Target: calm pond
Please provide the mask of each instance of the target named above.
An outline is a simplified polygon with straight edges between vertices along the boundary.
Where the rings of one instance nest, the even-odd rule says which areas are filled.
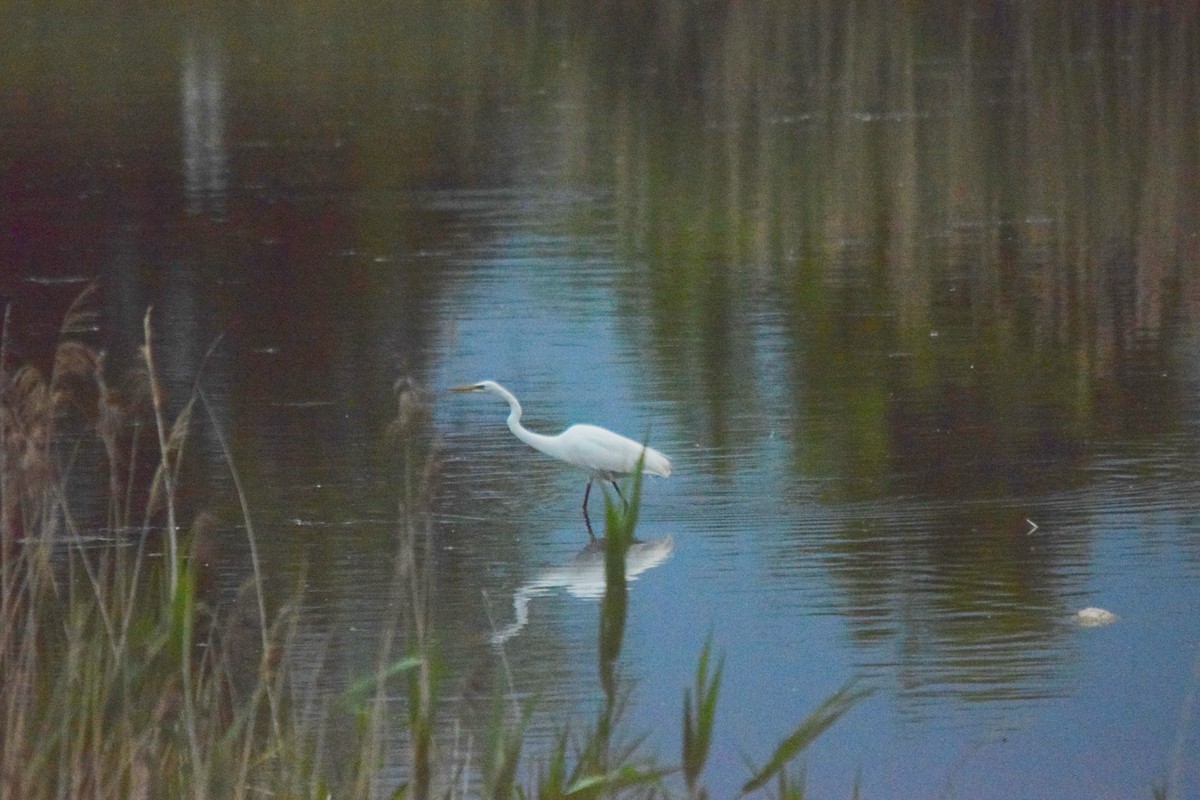
[[[393,623],[392,562],[400,490],[395,479],[397,384],[419,388],[439,450],[432,498],[433,610],[444,670],[439,719],[471,738],[493,686],[536,703],[526,758],[536,761],[566,720],[587,720],[599,704],[596,650],[601,569],[575,559],[589,539],[579,508],[587,477],[515,440],[496,397],[448,392],[454,385],[494,378],[521,398],[528,427],[548,434],[587,421],[648,441],[674,460],[670,478],[646,480],[620,673],[629,697],[625,728],[668,762],[679,757],[681,699],[706,638],[725,661],[708,789],[728,798],[808,712],[853,677],[873,691],[807,751],[803,772],[813,796],[886,798],[1061,798],[1200,797],[1200,164],[1200,14],[1188,4],[968,4],[678,3],[305,4],[205,15],[177,2],[151,12],[0,11],[0,291],[10,303],[13,356],[47,359],[69,302],[94,279],[101,313],[90,340],[108,349],[114,371],[132,362],[149,305],[173,403],[181,404],[200,375],[246,483],[272,604],[299,602],[298,659],[318,695],[333,696],[377,667],[381,631]],[[213,427],[198,425],[188,460],[189,508],[213,513],[221,539],[212,556],[221,594],[231,599],[251,572],[236,498]],[[1075,613],[1094,606],[1117,615],[1111,625],[1081,626]]]

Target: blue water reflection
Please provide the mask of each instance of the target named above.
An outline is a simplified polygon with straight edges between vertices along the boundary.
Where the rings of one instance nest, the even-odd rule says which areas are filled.
[[[380,635],[399,615],[389,600],[398,498],[388,430],[398,377],[424,389],[440,447],[434,508],[436,614],[446,666],[444,719],[467,720],[503,671],[517,697],[538,696],[530,757],[569,719],[593,714],[597,702],[595,578],[563,571],[588,540],[578,506],[586,476],[518,443],[504,426],[505,407],[447,394],[448,387],[491,377],[521,397],[530,429],[551,433],[585,421],[648,440],[675,462],[669,480],[646,480],[638,536],[672,546],[632,583],[622,673],[631,686],[631,728],[668,761],[678,750],[681,695],[708,635],[727,659],[709,785],[713,797],[732,797],[746,774],[743,753],[760,759],[820,701],[854,675],[876,691],[819,740],[806,761],[813,794],[846,797],[859,773],[865,797],[1139,797],[1163,779],[1183,797],[1200,795],[1200,504],[1200,298],[1197,261],[1195,15],[1082,6],[1062,12],[1024,4],[956,5],[943,16],[902,4],[761,4],[666,31],[622,16],[637,4],[614,4],[611,15],[468,4],[410,25],[389,10],[255,10],[227,18],[105,16],[101,28],[30,9],[27,25],[0,26],[15,65],[0,145],[6,235],[0,238],[0,291],[14,299],[12,354],[45,362],[64,308],[87,280],[99,280],[103,311],[95,334],[115,365],[134,361],[146,306],[154,305],[169,398],[181,405],[213,340],[224,337],[202,376],[247,482],[273,602],[300,601],[297,670],[315,694],[330,698],[377,666]],[[224,515],[217,584],[235,598],[249,571],[225,462],[209,430],[197,426],[187,502]],[[1115,624],[1082,629],[1071,616],[1088,605],[1114,611]]]
[[[809,788],[838,796],[861,768],[864,785],[888,796],[1033,796],[1048,791],[1083,797],[1091,790],[1136,794],[1174,768],[1170,756],[1195,734],[1180,706],[1194,680],[1199,542],[1192,500],[1198,481],[1192,439],[1180,434],[1108,444],[1071,459],[1066,473],[1055,450],[1027,454],[1011,468],[1060,484],[1012,484],[1020,493],[932,497],[917,470],[943,467],[899,463],[885,471],[883,485],[847,492],[837,476],[796,466],[807,415],[838,413],[816,396],[813,408],[797,407],[793,386],[779,379],[789,352],[782,325],[766,300],[730,325],[738,333],[735,357],[754,384],[745,407],[727,406],[720,433],[703,423],[705,396],[725,386],[673,387],[645,356],[646,331],[619,310],[628,269],[602,232],[564,238],[520,229],[526,209],[594,222],[610,212],[604,197],[535,197],[498,193],[460,207],[474,246],[449,258],[464,288],[447,296],[443,312],[455,322],[434,374],[435,387],[488,377],[506,382],[522,397],[530,427],[551,433],[574,421],[591,421],[634,434],[644,430],[676,463],[671,479],[646,482],[643,535],[673,535],[676,554],[633,585],[626,672],[636,682],[633,719],[663,753],[674,750],[679,696],[709,631],[728,657],[712,785],[717,794],[731,794],[745,774],[741,753],[769,753],[777,737],[853,674],[879,690],[818,743],[809,760]],[[583,475],[529,450],[508,434],[501,405],[437,401],[438,421],[447,441],[447,479],[483,517],[508,518],[521,533],[521,563],[504,565],[505,582],[533,581],[545,547],[564,549],[583,533],[576,502]],[[558,696],[582,715],[590,708],[595,607],[565,599],[524,629],[515,668],[519,687],[545,686],[535,666],[541,658],[565,659]],[[1072,624],[1073,612],[1090,604],[1114,609],[1121,620],[1106,629],[1087,630]],[[946,476],[968,488],[979,478]]]

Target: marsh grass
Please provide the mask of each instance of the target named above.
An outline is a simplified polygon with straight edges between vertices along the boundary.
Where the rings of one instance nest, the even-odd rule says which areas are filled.
[[[431,506],[440,461],[426,396],[407,382],[397,383],[397,414],[387,433],[396,459],[397,515],[392,593],[395,623],[381,631],[376,668],[318,709],[294,677],[295,604],[272,609],[267,605],[253,519],[235,460],[199,379],[183,403],[164,395],[154,345],[154,318],[147,312],[139,361],[118,389],[109,384],[104,353],[85,342],[84,332],[94,327],[95,290],[89,287],[67,313],[49,373],[27,364],[8,373],[8,308],[0,341],[0,792],[3,798],[295,798],[577,798],[670,796],[672,776],[681,773],[688,798],[707,797],[701,778],[713,738],[722,668],[705,644],[692,688],[684,691],[682,767],[661,763],[621,721],[632,688],[620,673],[629,603],[625,562],[637,523],[642,480],[634,478],[627,507],[606,499],[605,554],[606,589],[599,610],[597,653],[599,705],[589,725],[562,728],[523,774],[521,762],[535,703],[516,703],[498,686],[479,753],[470,737],[448,736],[458,725],[439,701],[440,666],[433,612],[435,568]],[[210,425],[229,469],[249,546],[252,574],[239,599],[223,608],[205,587],[204,564],[218,520],[180,503],[181,470],[190,433],[198,423]],[[779,796],[795,796],[785,766],[863,695],[850,687],[834,695],[792,733],[745,785],[743,794],[777,781]],[[76,511],[73,498],[79,485],[104,486],[105,508]],[[331,741],[330,722],[349,713],[353,734]]]
[[[188,534],[181,534],[177,486],[199,390],[170,418],[156,371],[151,314],[147,312],[140,360],[119,390],[108,383],[104,355],[81,337],[95,323],[95,289],[88,287],[67,312],[49,373],[27,364],[8,371],[8,310],[0,362],[0,697],[0,795],[7,797],[223,797],[247,795],[255,785],[279,785],[279,778],[304,774],[288,737],[295,732],[276,700],[283,690],[279,651],[288,630],[288,614],[280,612],[268,622],[256,579],[261,634],[251,689],[243,694],[235,688],[247,682],[233,671],[241,636],[233,616],[221,618],[201,595],[202,575],[184,542],[202,548],[210,517],[198,514]],[[104,512],[73,505],[77,486],[106,485]]]

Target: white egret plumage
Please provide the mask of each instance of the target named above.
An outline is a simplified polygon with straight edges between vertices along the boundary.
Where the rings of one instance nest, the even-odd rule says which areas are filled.
[[[618,476],[634,473],[641,458],[643,472],[663,477],[670,476],[672,463],[665,455],[654,449],[602,427],[586,424],[575,424],[556,435],[543,435],[529,430],[521,424],[522,408],[516,396],[494,381],[486,381],[452,388],[458,392],[484,391],[500,397],[508,403],[510,411],[507,421],[508,427],[517,438],[539,451],[587,471],[589,478],[583,501],[583,511],[589,534],[593,536],[586,506],[594,480],[610,481],[621,497],[616,481]]]

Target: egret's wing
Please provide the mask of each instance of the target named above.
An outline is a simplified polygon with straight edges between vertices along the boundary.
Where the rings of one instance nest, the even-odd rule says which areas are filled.
[[[633,472],[644,449],[642,444],[606,429],[593,425],[580,424],[572,426],[557,437],[562,447],[563,458],[571,463],[594,472],[625,474]],[[664,476],[670,475],[670,461],[653,448],[645,448],[644,471]]]

